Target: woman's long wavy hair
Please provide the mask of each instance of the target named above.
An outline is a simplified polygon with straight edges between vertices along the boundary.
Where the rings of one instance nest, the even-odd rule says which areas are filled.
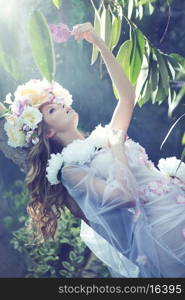
[[[25,178],[25,184],[29,192],[31,197],[27,205],[27,210],[29,217],[29,223],[28,227],[32,230],[32,242],[37,243],[44,242],[50,238],[55,239],[55,234],[57,229],[58,221],[61,215],[61,211],[64,210],[66,193],[68,193],[62,182],[56,185],[50,185],[50,184],[46,176],[46,172],[47,162],[50,157],[50,154],[53,153],[61,152],[63,148],[61,144],[55,140],[49,139],[46,137],[48,126],[46,122],[42,120],[38,125],[37,129],[39,137],[39,142],[31,147],[31,149],[28,155],[29,170]],[[83,136],[86,136],[85,132]]]

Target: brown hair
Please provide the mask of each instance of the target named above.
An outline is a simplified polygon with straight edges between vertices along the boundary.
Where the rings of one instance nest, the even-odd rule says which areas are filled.
[[[43,242],[51,238],[54,240],[57,228],[58,220],[61,215],[61,210],[64,209],[66,194],[68,193],[62,182],[56,185],[51,185],[48,180],[46,176],[46,172],[47,162],[50,157],[50,154],[53,153],[61,152],[63,148],[61,144],[57,140],[47,139],[46,136],[48,126],[46,122],[42,121],[38,125],[37,131],[39,136],[39,142],[32,146],[28,156],[28,160],[30,164],[28,172],[25,179],[25,183],[30,193],[31,197],[27,205],[27,210],[29,217],[29,221],[32,229],[34,243],[38,241]],[[82,134],[87,135],[80,130]]]

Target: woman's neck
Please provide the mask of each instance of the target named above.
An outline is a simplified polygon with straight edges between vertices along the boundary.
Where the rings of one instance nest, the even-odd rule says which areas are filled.
[[[64,132],[60,133],[57,134],[57,141],[58,139],[60,143],[61,143],[63,147],[65,147],[72,142],[77,139],[85,140],[85,138],[83,134],[77,129],[75,130],[71,131],[67,131],[65,134]]]

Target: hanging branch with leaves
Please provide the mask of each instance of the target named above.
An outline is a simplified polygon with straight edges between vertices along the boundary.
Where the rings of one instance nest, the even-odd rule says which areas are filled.
[[[168,116],[171,117],[174,110],[180,102],[183,97],[178,97],[175,88],[169,83],[174,81],[180,73],[185,74],[185,58],[177,54],[167,54],[154,47],[151,42],[133,22],[131,18],[134,13],[140,20],[143,16],[144,11],[151,15],[153,13],[154,7],[156,1],[143,0],[118,1],[114,0],[110,1],[102,0],[98,9],[92,0],[91,1],[94,11],[94,27],[97,32],[105,42],[108,48],[112,51],[117,46],[120,39],[121,28],[123,19],[125,19],[130,29],[130,37],[119,48],[116,58],[131,82],[136,87],[137,101],[140,107],[148,101],[159,105],[164,101],[168,100]],[[93,45],[91,64],[95,63],[98,57],[98,49]],[[115,87],[113,86],[115,96],[118,100],[118,95]]]

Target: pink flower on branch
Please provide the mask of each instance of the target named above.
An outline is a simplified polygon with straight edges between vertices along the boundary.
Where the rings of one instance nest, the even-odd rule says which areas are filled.
[[[66,24],[61,23],[57,25],[55,24],[50,24],[49,27],[53,37],[54,41],[58,43],[62,43],[67,41],[71,36],[72,35],[71,32]]]

